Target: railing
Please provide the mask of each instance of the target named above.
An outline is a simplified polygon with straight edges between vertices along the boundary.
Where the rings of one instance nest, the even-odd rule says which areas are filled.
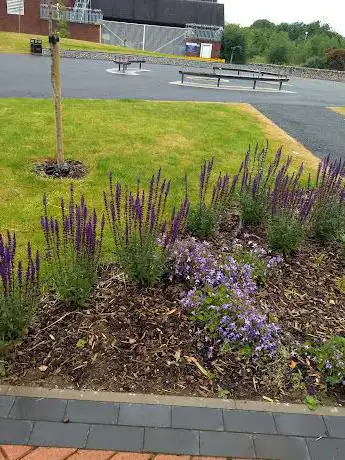
[[[73,23],[96,24],[100,24],[103,19],[103,15],[101,10],[95,9],[74,8],[68,7],[59,8],[59,5],[52,5],[52,20],[58,20],[62,19]],[[49,19],[49,8],[48,4],[40,4],[40,18],[47,20]]]

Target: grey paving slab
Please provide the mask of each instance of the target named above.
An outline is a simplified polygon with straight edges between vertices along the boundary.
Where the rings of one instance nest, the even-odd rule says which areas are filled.
[[[144,436],[144,428],[140,427],[118,426],[91,425],[86,447],[89,449],[114,450],[139,452],[143,450]]]
[[[33,422],[29,421],[25,421],[6,419],[0,419],[0,444],[18,444],[25,445],[28,441],[33,428]]]
[[[220,431],[224,430],[222,411],[221,409],[202,408],[190,407],[181,407],[177,406],[172,408],[172,427],[177,428],[195,429],[204,430],[213,430]]]
[[[119,425],[145,426],[150,427],[171,427],[171,407],[169,406],[158,405],[136,404],[121,404],[119,411],[119,419],[118,421]]]
[[[37,421],[34,425],[28,444],[35,446],[67,447],[83,448],[85,447],[90,427],[88,424],[67,423],[63,423],[43,421]]]
[[[66,417],[70,422],[88,423],[97,424],[116,424],[118,419],[119,405],[109,402],[85,401],[81,401],[73,400],[67,402]]]
[[[224,418],[224,424],[225,430],[233,432],[257,433],[268,434],[273,434],[277,433],[276,427],[272,413],[268,412],[245,411],[237,410],[223,410]]]
[[[323,416],[330,437],[341,438],[345,438],[345,417],[339,416],[340,417]]]
[[[67,400],[58,399],[36,398],[17,397],[10,412],[9,417],[14,419],[31,420],[40,420],[61,421],[63,420],[67,404]]]
[[[237,457],[244,458],[251,458],[255,457],[255,453],[253,439],[252,435],[241,433],[213,432],[205,431],[200,433],[200,455],[209,456]]]
[[[345,440],[341,439],[331,439],[327,438],[317,439],[313,438],[307,440],[307,442],[311,458],[311,460],[345,460]]]
[[[199,432],[194,430],[175,429],[163,428],[145,428],[144,447],[144,451],[149,452],[173,454],[180,454],[199,455]]]
[[[315,415],[295,414],[283,414],[275,413],[274,416],[278,433],[280,434],[296,436],[315,437],[323,436],[327,435],[326,426],[322,416]]]
[[[7,417],[13,405],[15,399],[14,397],[6,396],[0,396],[0,417]]]
[[[9,414],[10,419],[11,418],[22,420],[44,420],[61,421],[63,420],[67,404],[67,401],[63,399],[35,398],[31,398],[17,397]]]
[[[310,460],[307,444],[305,439],[300,437],[292,437],[276,435],[266,435],[258,434],[254,436],[254,442],[256,455],[258,458],[282,460]],[[323,460],[332,460],[330,459],[324,458]]]

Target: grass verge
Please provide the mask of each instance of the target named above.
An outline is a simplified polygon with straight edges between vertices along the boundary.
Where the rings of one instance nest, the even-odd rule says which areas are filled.
[[[107,173],[112,170],[116,179],[135,187],[136,178],[140,176],[146,182],[160,166],[164,176],[173,179],[171,195],[177,205],[184,192],[183,180],[184,171],[188,171],[190,195],[197,196],[200,166],[203,160],[215,156],[215,169],[235,173],[241,162],[249,144],[264,143],[269,138],[272,152],[282,144],[288,145],[285,153],[296,152],[296,162],[304,161],[311,166],[317,163],[312,154],[272,125],[268,120],[246,104],[231,104],[176,102],[157,102],[122,100],[79,100],[68,99],[63,102],[65,158],[83,161],[90,171],[86,178],[75,183],[77,193],[84,192],[91,203],[102,210],[103,203],[102,192],[107,189]],[[43,193],[47,193],[52,207],[58,213],[60,195],[68,195],[69,180],[50,180],[39,177],[31,172],[33,163],[54,156],[55,147],[53,106],[51,100],[27,99],[1,99],[0,104],[0,153],[1,194],[0,207],[0,231],[15,230],[22,244],[29,239],[35,244],[42,244],[39,222],[42,208],[41,201]],[[106,235],[106,250],[109,245],[110,236]]]
[[[183,56],[145,51],[118,46],[72,39],[62,38],[61,41],[61,48],[67,50],[89,51],[108,52],[120,54],[131,54],[147,56],[151,56],[169,58],[176,58],[189,60],[210,61],[209,59],[195,58],[191,58]],[[45,36],[6,32],[0,32],[0,53],[25,54],[30,52],[29,42],[32,37],[43,39],[43,46],[47,48],[49,46],[47,37]],[[223,62],[225,61],[215,59],[214,62]]]

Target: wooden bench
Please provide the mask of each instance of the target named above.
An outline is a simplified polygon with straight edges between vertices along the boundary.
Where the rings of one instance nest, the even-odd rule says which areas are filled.
[[[119,73],[121,70],[121,66],[122,68],[123,73],[125,73],[130,65],[136,63],[140,64],[139,65],[139,70],[143,69],[142,68],[142,64],[146,62],[144,59],[135,59],[116,57],[118,58],[113,59],[114,63],[118,64],[119,68]]]
[[[256,76],[248,76],[232,75],[209,73],[204,72],[186,71],[179,71],[179,74],[181,74],[181,84],[185,83],[184,82],[184,76],[194,76],[215,79],[217,79],[217,87],[220,87],[220,83],[221,79],[226,79],[226,80],[230,79],[250,81],[253,81],[253,89],[256,89],[257,82],[263,81],[264,82],[279,82],[279,90],[281,90],[283,82],[289,82],[289,78],[285,77],[274,78],[270,77]]]
[[[284,75],[277,73],[266,71],[257,70],[245,68],[239,68],[223,66],[214,66],[213,69],[214,73],[216,70],[223,71],[230,71],[237,72],[239,76],[241,72],[242,73],[249,73],[261,75],[261,76],[266,75],[274,76],[279,77],[286,78],[286,75]]]

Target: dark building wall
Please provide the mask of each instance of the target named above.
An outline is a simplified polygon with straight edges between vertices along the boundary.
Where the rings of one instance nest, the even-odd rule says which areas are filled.
[[[8,15],[6,0],[0,0],[0,31],[11,32],[18,32],[36,35],[48,35],[48,21],[40,19],[40,6],[41,0],[24,0],[24,15],[19,18],[18,15]],[[68,28],[70,38],[99,42],[100,36],[100,25],[69,23]],[[68,5],[73,2],[70,0],[65,4]]]
[[[123,21],[176,26],[184,26],[188,23],[194,23],[220,26],[224,26],[224,5],[215,2],[182,0],[92,0],[92,8],[98,8],[102,10],[103,14],[106,19]]]

